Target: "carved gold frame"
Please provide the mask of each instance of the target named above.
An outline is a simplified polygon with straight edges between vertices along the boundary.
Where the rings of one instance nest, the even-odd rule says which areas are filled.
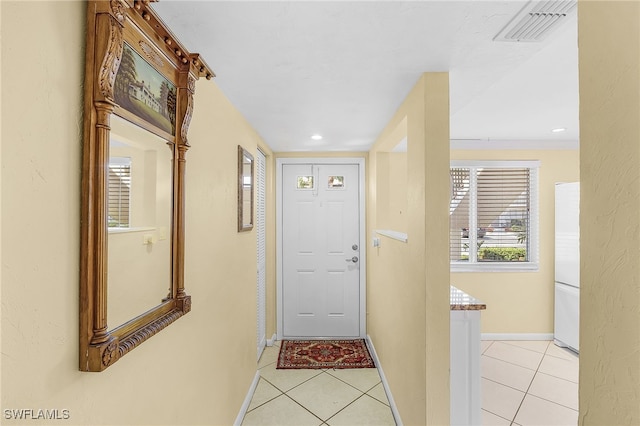
[[[192,298],[186,294],[184,284],[184,184],[186,153],[189,148],[187,134],[192,115],[195,81],[200,77],[212,78],[214,74],[198,54],[188,52],[179,42],[151,8],[149,0],[89,0],[87,4],[87,23],[84,110],[84,135],[82,171],[80,289],[80,321],[79,370],[84,371],[103,371],[140,344],[190,311]],[[137,316],[109,331],[107,313],[107,171],[108,167],[111,114],[116,114],[163,137],[173,149],[173,200],[171,242],[171,287],[168,295],[154,308]],[[140,49],[140,53],[153,56],[154,64],[176,87],[176,99],[175,136],[160,131],[117,105],[114,99],[114,82],[122,57],[124,41]]]

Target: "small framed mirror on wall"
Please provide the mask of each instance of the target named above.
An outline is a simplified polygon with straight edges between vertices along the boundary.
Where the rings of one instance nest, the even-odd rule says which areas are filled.
[[[238,232],[249,231],[253,228],[254,222],[254,158],[249,152],[240,146],[238,146],[238,203],[237,207],[238,211]]]
[[[81,213],[80,306],[79,370],[84,371],[103,371],[139,345],[190,311],[191,299],[184,288],[184,214],[186,153],[190,146],[187,137],[192,114],[196,78],[213,78],[214,74],[198,54],[188,52],[154,12],[148,0],[89,0],[87,18]]]

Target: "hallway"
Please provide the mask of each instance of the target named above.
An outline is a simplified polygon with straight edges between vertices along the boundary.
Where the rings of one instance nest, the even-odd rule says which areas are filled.
[[[482,415],[483,425],[550,425],[567,426],[577,424],[578,410],[578,356],[572,352],[558,347],[549,341],[483,341],[481,363],[482,379]],[[266,348],[258,364],[261,377],[242,425],[396,425],[379,376],[376,369],[324,370],[276,370],[276,363],[280,347],[279,340],[274,346]]]
[[[279,340],[271,347],[266,347],[258,364],[261,377],[242,425],[246,426],[257,425],[395,425],[391,410],[377,370],[373,368],[334,370],[276,370],[276,363],[280,348]]]

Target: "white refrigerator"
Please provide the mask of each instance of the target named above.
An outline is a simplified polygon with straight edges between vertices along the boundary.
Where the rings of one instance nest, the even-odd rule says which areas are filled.
[[[555,295],[554,318],[554,343],[561,347],[566,347],[579,353],[580,280],[579,210],[580,198],[580,185],[578,181],[573,183],[557,183],[555,190]]]

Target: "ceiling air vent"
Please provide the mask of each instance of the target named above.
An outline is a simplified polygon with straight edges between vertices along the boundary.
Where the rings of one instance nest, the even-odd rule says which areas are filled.
[[[514,42],[540,42],[554,29],[561,25],[575,11],[577,4],[577,0],[552,0],[550,1],[530,1],[524,7],[498,34],[493,40],[495,41]]]

